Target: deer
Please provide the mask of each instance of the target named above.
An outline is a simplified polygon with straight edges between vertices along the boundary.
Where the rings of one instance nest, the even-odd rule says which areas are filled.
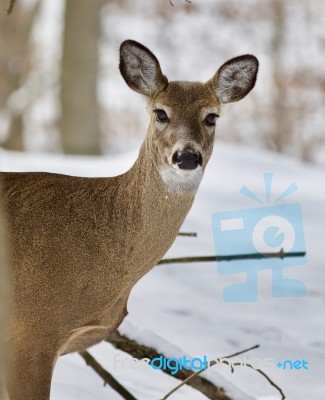
[[[127,302],[131,291],[137,281],[152,269],[172,245],[191,207],[213,149],[216,123],[223,104],[239,101],[247,95],[255,85],[259,63],[255,56],[248,54],[233,58],[223,64],[207,82],[169,81],[162,72],[158,59],[148,48],[133,40],[126,40],[121,44],[119,69],[127,85],[144,97],[149,118],[149,125],[137,159],[129,171],[114,177],[88,178],[41,172],[0,172],[0,182],[3,192],[2,201],[5,211],[9,233],[12,294],[9,336],[10,355],[9,370],[6,385],[10,400],[46,400],[50,398],[52,373],[58,357],[67,353],[78,352],[100,342],[118,327],[127,314]]]

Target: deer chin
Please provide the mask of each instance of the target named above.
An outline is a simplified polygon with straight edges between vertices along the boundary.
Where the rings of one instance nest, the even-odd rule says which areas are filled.
[[[201,181],[203,176],[203,170],[201,166],[200,166],[194,170],[188,170],[180,169],[176,166],[168,166],[160,170],[160,175],[169,192],[176,194],[194,193],[196,192]]]

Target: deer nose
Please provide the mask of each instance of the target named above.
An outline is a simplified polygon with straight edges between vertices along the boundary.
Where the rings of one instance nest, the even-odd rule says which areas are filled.
[[[172,158],[173,164],[177,164],[180,169],[192,170],[196,169],[199,165],[202,165],[202,157],[201,153],[189,151],[182,152],[178,151],[176,152],[175,152]]]

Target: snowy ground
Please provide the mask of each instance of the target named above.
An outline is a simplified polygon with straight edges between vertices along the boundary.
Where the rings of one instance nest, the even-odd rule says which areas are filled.
[[[324,308],[325,258],[320,245],[324,242],[325,202],[324,167],[302,164],[291,158],[256,149],[217,143],[194,205],[183,226],[183,231],[198,231],[198,238],[177,238],[168,255],[172,256],[191,255],[214,255],[211,215],[215,212],[256,207],[255,203],[238,192],[244,183],[260,196],[264,196],[263,172],[274,172],[274,180],[271,201],[295,180],[299,190],[286,199],[284,203],[299,202],[302,208],[308,256],[308,266],[286,268],[285,276],[303,281],[307,287],[307,296],[300,298],[275,298],[271,296],[271,272],[266,270],[259,273],[259,295],[257,303],[231,303],[223,301],[223,290],[227,285],[245,280],[245,275],[219,275],[215,263],[200,263],[188,265],[172,265],[156,267],[137,284],[130,296],[128,307],[129,313],[128,320],[160,336],[193,356],[214,358],[260,343],[261,348],[247,355],[247,359],[272,358],[276,361],[303,359],[309,362],[309,370],[282,370],[275,366],[263,368],[275,382],[281,386],[289,400],[300,400],[304,399],[323,400],[325,396],[324,372],[325,368],[325,337]],[[98,158],[86,158],[0,152],[0,170],[24,171],[46,170],[84,176],[110,176],[124,171],[134,162],[136,151],[127,154]],[[84,363],[77,354],[61,357],[55,369],[52,392],[53,399],[69,400],[108,399],[119,399]],[[104,343],[91,348],[91,353],[140,400],[159,399],[178,382],[148,367],[134,370],[130,368],[120,369],[113,368],[113,359],[117,352]],[[231,375],[226,368],[214,367],[230,382],[254,398],[266,400],[277,400],[280,396],[263,378],[253,371],[241,367]],[[174,400],[183,399],[204,400],[203,396],[188,387],[173,395]]]

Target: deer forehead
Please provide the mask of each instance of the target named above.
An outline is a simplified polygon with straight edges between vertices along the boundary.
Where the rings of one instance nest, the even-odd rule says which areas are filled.
[[[199,114],[205,114],[210,112],[214,112],[218,113],[220,110],[220,104],[209,85],[198,82],[188,82],[174,81],[169,83],[166,89],[155,96],[153,104],[156,108],[160,107],[164,108],[167,113],[176,114],[185,114],[193,116],[191,117],[199,116]]]

